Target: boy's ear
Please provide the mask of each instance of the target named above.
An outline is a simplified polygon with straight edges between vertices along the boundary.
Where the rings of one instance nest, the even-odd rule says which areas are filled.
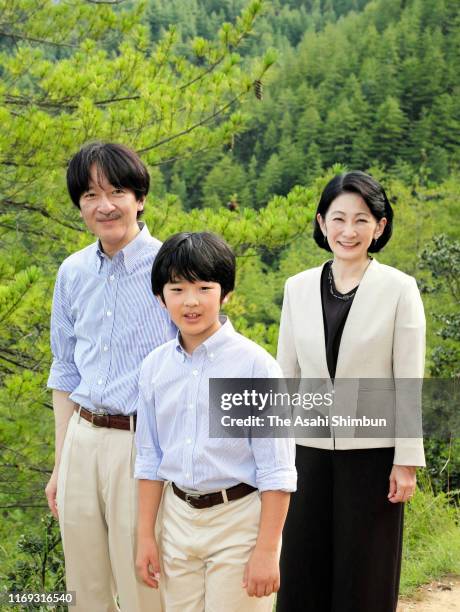
[[[163,299],[163,296],[161,295],[157,295],[155,296],[161,307],[166,308],[166,305]]]

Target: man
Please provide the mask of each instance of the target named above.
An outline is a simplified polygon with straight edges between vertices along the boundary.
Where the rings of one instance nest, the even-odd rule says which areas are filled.
[[[70,161],[67,173],[67,184],[70,196],[88,229],[97,237],[98,241],[68,257],[59,268],[54,294],[51,322],[51,344],[54,357],[47,386],[52,389],[55,420],[55,466],[46,490],[49,507],[60,523],[66,566],[67,589],[76,592],[76,612],[115,612],[118,608],[116,596],[122,612],[156,612],[161,610],[158,594],[136,580],[134,560],[137,491],[133,474],[135,456],[134,435],[136,424],[137,386],[140,364],[149,352],[174,336],[175,331],[166,312],[152,296],[150,275],[153,261],[161,243],[150,236],[147,226],[138,223],[149,188],[149,175],[144,165],[134,152],[119,144],[92,143],[83,147]]]

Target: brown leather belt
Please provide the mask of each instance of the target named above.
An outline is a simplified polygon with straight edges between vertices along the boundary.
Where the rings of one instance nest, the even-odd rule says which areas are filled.
[[[76,406],[75,411],[80,412],[80,416],[87,421],[88,421],[97,427],[104,427],[125,430],[130,430],[130,416],[124,415],[109,415],[111,414],[93,412],[83,407]],[[136,429],[136,415],[133,415],[133,420],[134,432]]]
[[[184,492],[173,483],[172,484],[173,492],[190,506],[196,509],[202,509],[211,507],[225,502],[224,496],[221,491],[205,494],[193,494]],[[239,484],[225,490],[226,496],[228,501],[231,501],[239,499],[257,490],[257,489],[245,483],[239,483]]]

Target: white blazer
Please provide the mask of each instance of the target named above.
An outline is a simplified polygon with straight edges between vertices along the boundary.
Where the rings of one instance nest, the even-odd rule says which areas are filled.
[[[356,379],[356,390],[348,410],[350,414],[357,411],[359,400],[365,390],[362,379],[386,379],[385,385],[396,379],[422,379],[424,374],[425,342],[425,320],[423,304],[414,278],[392,267],[381,264],[373,259],[366,270],[355,295],[343,330],[337,362],[336,379]],[[320,283],[323,266],[304,271],[288,279],[286,283],[280,325],[277,359],[286,378],[321,379],[330,379],[326,358],[325,340]],[[364,448],[395,447],[394,463],[400,465],[425,466],[422,438],[341,438],[336,430],[331,438],[297,438],[297,444],[319,448],[340,450]],[[399,419],[404,420],[405,403],[393,386],[396,426]],[[421,424],[421,403],[418,397],[415,410]],[[410,415],[414,415],[413,404]]]

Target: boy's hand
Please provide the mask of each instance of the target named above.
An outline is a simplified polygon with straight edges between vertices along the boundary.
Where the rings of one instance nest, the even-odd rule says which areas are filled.
[[[243,588],[246,588],[248,595],[259,597],[268,596],[278,591],[280,586],[279,561],[279,555],[278,550],[264,550],[260,549],[256,546],[253,551],[245,568],[243,579]]]
[[[160,569],[158,549],[155,539],[153,538],[143,538],[138,540],[138,547],[136,561],[136,566],[137,572],[142,581],[148,586],[157,589],[160,576]]]

